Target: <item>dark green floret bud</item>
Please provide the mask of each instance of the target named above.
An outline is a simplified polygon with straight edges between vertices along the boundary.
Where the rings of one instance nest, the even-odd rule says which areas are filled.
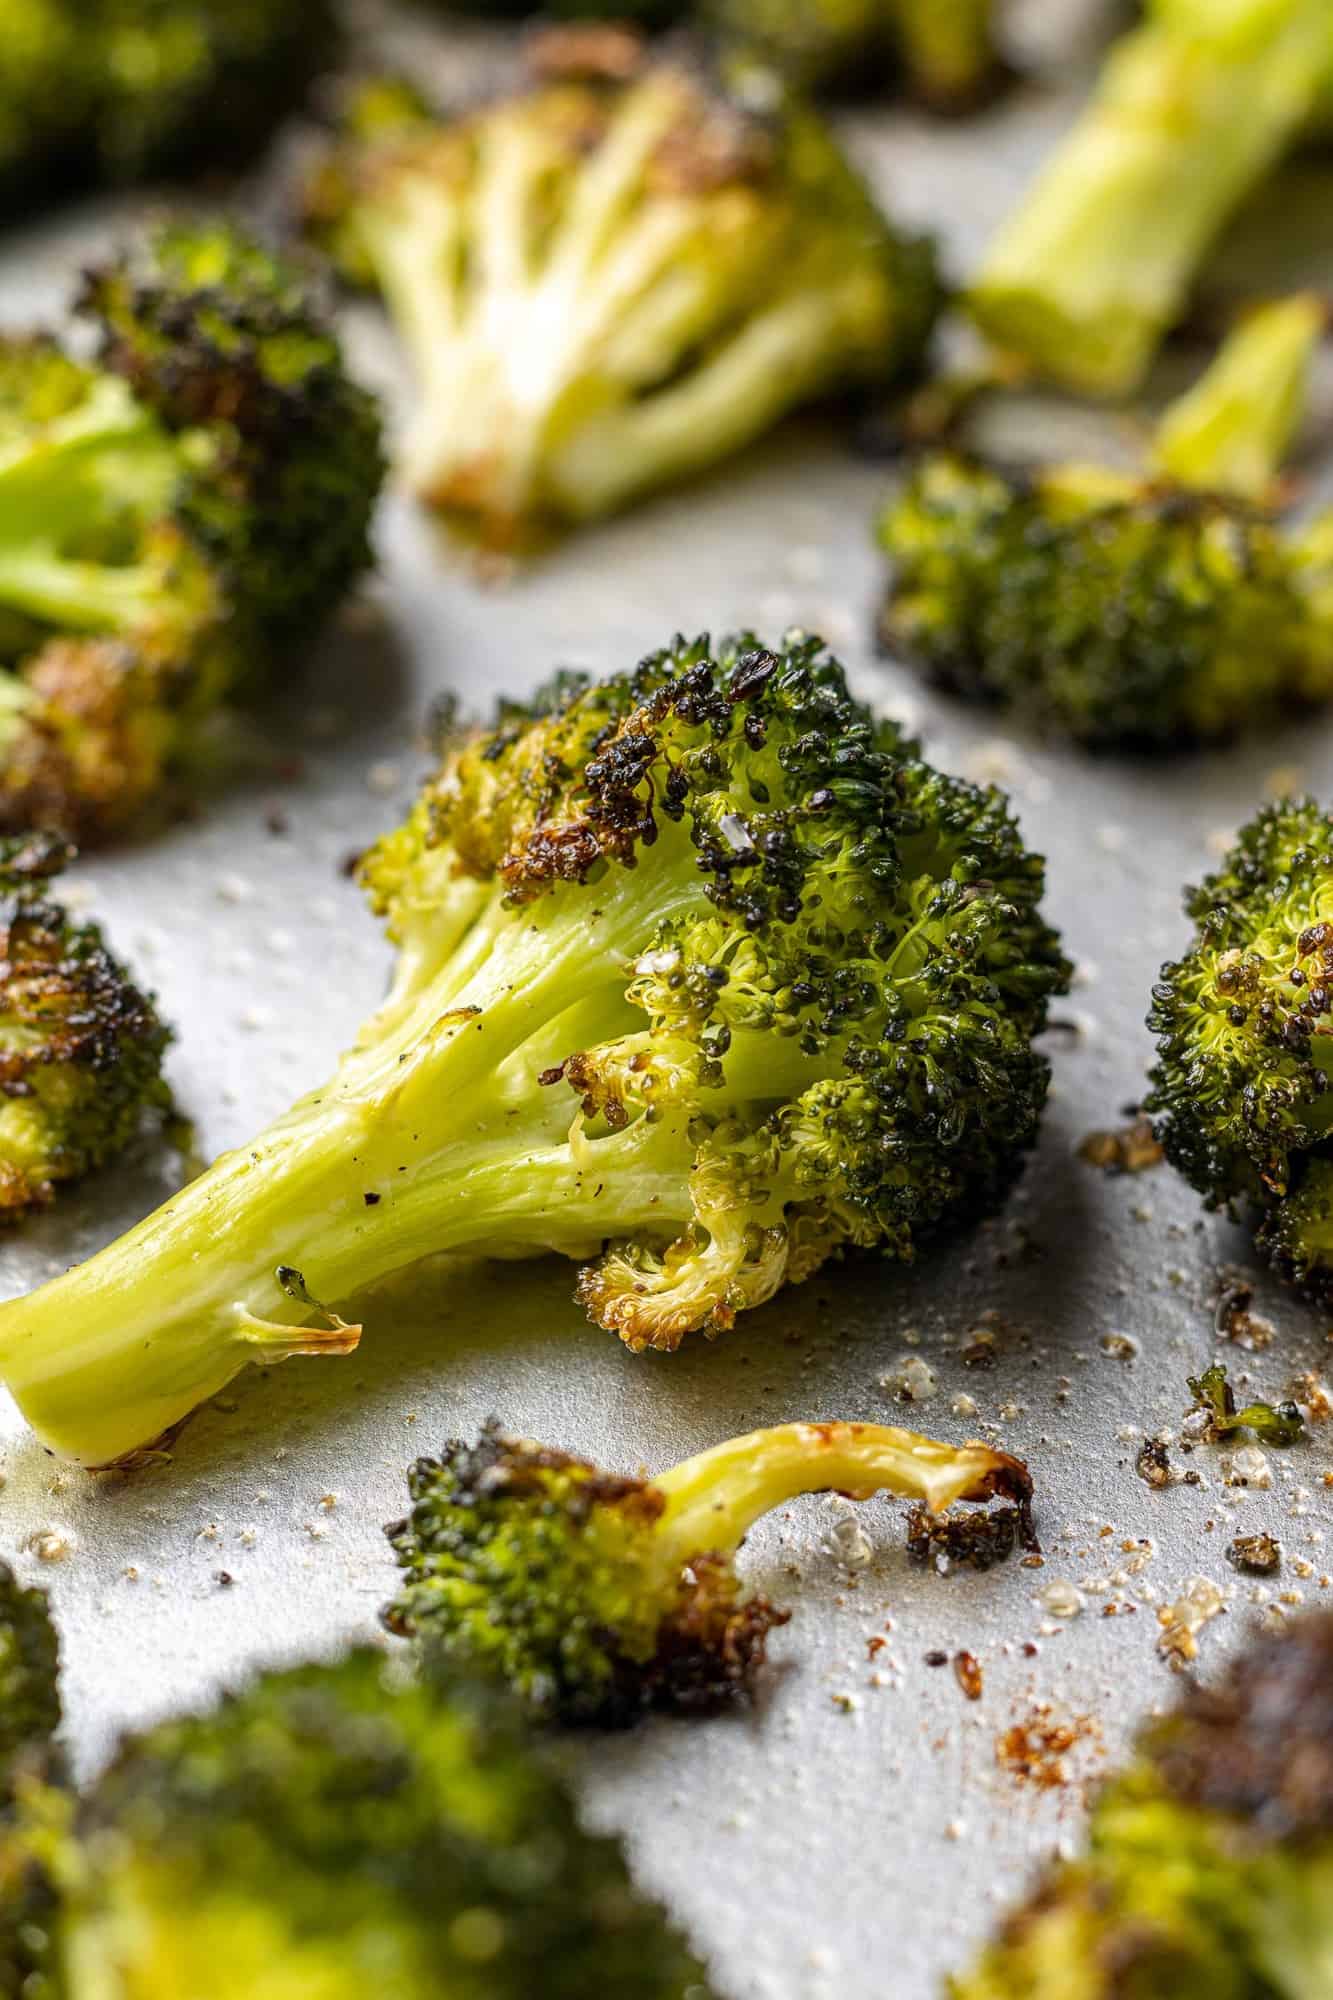
[[[1009,1496],[1026,1516],[1032,1484],[1021,1462],[981,1445],[950,1447],[908,1431],[870,1424],[816,1423],[783,1426],[731,1440],[650,1479],[610,1476],[586,1461],[488,1428],[475,1445],[451,1444],[440,1459],[421,1459],[409,1472],[412,1513],[387,1530],[404,1578],[384,1617],[389,1629],[500,1679],[540,1715],[567,1722],[626,1723],[647,1709],[706,1710],[745,1693],[764,1655],[767,1632],[788,1617],[759,1592],[747,1592],[733,1558],[759,1517],[800,1494],[836,1490],[862,1500],[884,1490],[923,1501],[938,1516],[956,1500]]]

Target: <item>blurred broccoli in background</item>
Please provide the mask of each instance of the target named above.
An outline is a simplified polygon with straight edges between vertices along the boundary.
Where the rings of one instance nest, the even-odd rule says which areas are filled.
[[[56,826],[86,841],[121,829],[155,796],[219,704],[259,690],[317,630],[370,560],[369,524],[383,469],[374,399],[351,383],[309,274],[230,225],[204,221],[163,226],[137,250],[88,274],[78,309],[101,339],[96,361],[74,361],[50,336],[0,338],[0,824]]]
[[[878,533],[893,568],[879,630],[885,649],[952,691],[1006,704],[1044,728],[1096,746],[1172,746],[1233,733],[1299,704],[1325,701],[1333,691],[1333,514],[1285,534],[1266,510],[1276,471],[1302,415],[1309,361],[1326,319],[1321,302],[1299,297],[1259,311],[1235,331],[1208,372],[1161,420],[1146,476],[1079,464],[1015,471],[948,452],[926,458],[882,515]]]
[[[43,1593],[22,1589],[0,1564],[0,1978],[7,2000],[335,2000],[531,2000],[534,1993],[575,2000],[601,1990],[622,2000],[708,2000],[703,1971],[659,1908],[634,1890],[618,1842],[583,1831],[564,1785],[498,1696],[446,1673],[436,1662],[412,1681],[367,1647],[329,1663],[267,1672],[205,1712],[170,1720],[124,1740],[101,1776],[76,1797],[48,1743],[59,1719],[56,1642]]]
[[[763,1595],[746,1593],[732,1559],[757,1519],[799,1494],[836,1490],[866,1500],[881,1490],[922,1499],[937,1513],[956,1501],[1009,1496],[1026,1518],[1032,1485],[1023,1463],[984,1445],[948,1446],[891,1426],[832,1422],[791,1424],[753,1433],[712,1448],[651,1479],[614,1477],[581,1459],[488,1428],[475,1445],[452,1443],[440,1459],[420,1459],[409,1474],[412,1513],[387,1530],[405,1577],[384,1619],[390,1630],[440,1647],[448,1656],[496,1675],[538,1712],[568,1722],[628,1723],[647,1708],[706,1709],[745,1691],[763,1656],[768,1630],[787,1619]]]
[[[1313,112],[1324,80],[1333,75],[1333,10],[1326,0],[1161,0],[1150,18],[1112,50],[1092,101],[994,242],[970,291],[971,314],[995,345],[1073,390],[1109,395],[1126,394],[1140,382],[1162,336],[1181,315],[1203,256],[1231,213],[1295,140]]]
[[[0,0],[0,209],[32,211],[55,192],[97,181],[122,181],[225,164],[249,164],[281,115],[295,104],[315,72],[330,61],[336,42],[337,10],[332,0]]]
[[[1162,969],[1148,1022],[1159,1042],[1146,1105],[1168,1159],[1213,1207],[1249,1208],[1259,1215],[1258,1247],[1288,1277],[1323,1300],[1333,1294],[1333,1167],[1327,1147],[1333,1127],[1328,1022],[1333,1014],[1333,817],[1307,798],[1267,806],[1245,827],[1217,871],[1186,893],[1186,911],[1197,928],[1186,952]]]
[[[968,1973],[950,1983],[951,2000],[1327,2000],[1333,1982],[1333,1615],[1318,1612],[1252,1641],[1215,1688],[1189,1687],[1173,1713],[1143,1730],[1134,1763],[1105,1787],[1094,1806],[1089,1849],[1083,1858],[1054,1865]]]
[[[369,141],[356,105],[343,144],[313,172],[305,202],[308,224],[353,280],[377,285],[410,353],[418,397],[403,443],[407,475],[416,492],[488,544],[505,547],[545,529],[602,515],[736,452],[796,406],[839,390],[885,384],[920,365],[941,298],[932,247],[888,224],[820,121],[762,71],[733,64],[715,72],[675,54],[651,55],[626,32],[562,30],[532,44],[539,77],[532,87],[447,123],[407,111],[398,130],[381,117]]]
[[[0,838],[0,1220],[50,1202],[56,1186],[106,1164],[133,1139],[147,1110],[168,1111],[171,1097],[160,1071],[170,1033],[126,971],[107,951],[97,924],[74,921],[64,909],[44,899],[45,889],[69,856],[62,842],[50,836]]]
[[[998,0],[701,0],[702,19],[725,37],[770,62],[788,78],[809,87],[841,88],[863,94],[897,84],[905,94],[931,111],[955,113],[975,108],[992,90],[1004,71],[997,48]]]

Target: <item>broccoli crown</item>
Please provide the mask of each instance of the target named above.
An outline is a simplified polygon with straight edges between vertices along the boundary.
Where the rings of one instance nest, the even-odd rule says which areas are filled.
[[[648,56],[630,34],[602,29],[566,30],[537,44],[542,74],[532,88],[449,122],[354,120],[351,134],[313,176],[308,217],[356,280],[374,280],[410,349],[422,392],[407,450],[409,476],[421,495],[493,544],[610,511],[650,489],[704,468],[748,442],[795,405],[856,383],[878,383],[919,362],[939,306],[933,250],[886,223],[824,125],[765,75],[738,63],[723,71],[678,54]]]
[[[75,923],[64,909],[41,899],[43,887],[67,859],[67,849],[54,837],[37,835],[0,840],[0,1213],[9,1218],[51,1200],[56,1183],[83,1175],[113,1159],[136,1135],[146,1110],[166,1110],[171,1100],[160,1070],[171,1033],[107,948],[96,923]]]
[[[1168,1158],[1213,1207],[1246,1199],[1265,1213],[1259,1242],[1290,1276],[1317,1290],[1326,1284],[1333,1245],[1332,1187],[1322,1152],[1333,1114],[1327,1079],[1325,1018],[1333,983],[1333,818],[1307,798],[1266,806],[1244,830],[1218,870],[1186,894],[1185,910],[1197,928],[1186,953],[1162,969],[1149,1018],[1159,1051],[1146,1104]]]
[[[1106,1787],[1095,1806],[1087,1858],[1055,1868],[1004,1927],[973,1973],[952,1983],[953,2000],[1209,2000],[1314,2000],[1328,1990],[1333,1944],[1328,1912],[1333,1862],[1333,1619],[1319,1613],[1251,1643],[1216,1689],[1190,1688],[1175,1713],[1146,1728],[1135,1763]]]
[[[101,327],[101,363],[76,363],[49,337],[0,341],[0,669],[0,819],[11,826],[52,825],[90,839],[117,829],[152,797],[213,708],[253,686],[326,616],[369,559],[368,525],[382,470],[374,403],[347,380],[305,273],[229,227],[205,224],[164,226],[138,251],[87,277],[81,309]]]
[[[538,1713],[568,1722],[626,1723],[653,1706],[684,1710],[709,1708],[746,1691],[764,1655],[767,1632],[787,1619],[761,1593],[747,1593],[732,1564],[735,1552],[756,1518],[797,1494],[838,1487],[866,1497],[880,1488],[927,1496],[934,1506],[1008,1492],[1025,1507],[1032,1487],[1022,1464],[978,1445],[955,1450],[886,1426],[797,1424],[756,1433],[703,1454],[655,1480],[610,1476],[582,1459],[504,1434],[492,1423],[474,1446],[455,1441],[439,1459],[420,1459],[408,1473],[412,1513],[387,1530],[404,1576],[399,1593],[384,1615],[389,1630],[425,1641],[498,1677]]]
[[[30,206],[37,185],[50,190],[95,179],[112,181],[249,159],[328,54],[335,27],[334,9],[324,0],[296,6],[291,0],[0,0],[0,43],[6,54],[0,89],[0,202]]]
[[[159,1402],[152,1349],[122,1353],[115,1398],[92,1393],[120,1327],[108,1265],[84,1296],[102,1332],[79,1349],[90,1371],[77,1409],[72,1373],[37,1369],[36,1321],[66,1284],[81,1291],[100,1258],[22,1302],[23,1341],[0,1306],[0,1376],[64,1432],[63,1406],[86,1451],[122,1438],[169,1402],[176,1418],[251,1357],[303,1343],[310,1312],[274,1275],[275,1256],[306,1274],[312,1294],[338,1305],[374,1279],[446,1250],[519,1255],[555,1250],[586,1264],[580,1292],[594,1318],[636,1347],[674,1348],[690,1330],[718,1331],[849,1243],[900,1257],[999,1203],[1035,1137],[1049,1069],[1032,1045],[1068,969],[1041,910],[1043,863],[1025,847],[1004,798],[935,772],[893,725],[875,723],[819,641],[798,632],[772,652],[752,637],[674,642],[630,674],[591,684],[566,676],[543,700],[449,750],[405,825],[368,852],[361,872],[400,949],[395,985],[331,1080],[257,1141],[176,1196],[136,1250],[134,1233],[104,1255],[142,1301],[151,1295],[181,1334]]]
[[[574,2000],[599,1990],[637,2000],[707,2000],[702,1972],[660,1910],[633,1890],[618,1843],[583,1831],[564,1788],[496,1697],[438,1673],[429,1686],[404,1682],[374,1650],[361,1649],[335,1663],[266,1674],[209,1713],[168,1722],[126,1743],[83,1801],[75,1829],[80,1855],[61,1923],[61,1960],[71,1991],[103,1992],[109,2000],[283,2000],[297,1992],[324,2000],[428,2000],[528,2000],[535,1991]]]
[[[1292,705],[1326,699],[1333,690],[1333,634],[1299,542],[1287,541],[1268,518],[1234,499],[1077,467],[1015,472],[951,454],[925,460],[882,516],[879,533],[894,569],[880,625],[884,645],[946,687],[970,697],[1003,701],[1046,728],[1095,746],[1170,746],[1232,733]]]

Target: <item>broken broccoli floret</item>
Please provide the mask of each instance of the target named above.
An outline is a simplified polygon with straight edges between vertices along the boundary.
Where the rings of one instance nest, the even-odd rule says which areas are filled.
[[[449,122],[410,120],[365,139],[365,120],[311,179],[308,220],[356,282],[373,279],[410,352],[418,393],[403,445],[408,479],[419,495],[489,544],[507,546],[540,530],[605,514],[735,452],[797,405],[848,386],[881,384],[919,362],[936,316],[939,290],[931,247],[894,231],[814,113],[783,97],[772,77],[737,66],[731,82],[677,56],[641,54],[601,75],[583,73],[579,50],[605,57],[605,31],[563,32],[558,69],[525,91]]]
[[[1260,1401],[1240,1407],[1229,1381],[1226,1366],[1212,1363],[1199,1377],[1188,1377],[1188,1385],[1194,1400],[1186,1421],[1195,1416],[1202,1417],[1207,1425],[1204,1434],[1207,1441],[1216,1442],[1239,1431],[1250,1430],[1263,1443],[1285,1446],[1296,1442],[1303,1434],[1304,1418],[1298,1405],[1289,1400],[1275,1405]]]
[[[170,1033],[126,971],[107,951],[97,924],[74,921],[64,909],[44,899],[43,892],[69,856],[61,840],[48,836],[0,838],[0,1221],[51,1201],[57,1183],[74,1179],[106,1164],[132,1142],[147,1111],[167,1111],[171,1096],[160,1072]]]
[[[882,515],[879,533],[894,566],[880,627],[884,647],[953,692],[1008,704],[1039,726],[1101,748],[1127,744],[1164,748],[1223,735],[1333,693],[1333,514],[1285,534],[1262,505],[1303,409],[1305,379],[1324,316],[1319,302],[1299,297],[1261,311],[1234,332],[1205,376],[1165,414],[1157,433],[1151,473],[1136,475],[1084,464],[1013,471],[948,452],[927,458]]]
[[[1252,1642],[1214,1690],[1190,1686],[1174,1714],[1145,1728],[1134,1764],[1104,1788],[1094,1808],[1088,1853],[1081,1859],[1056,1865],[1004,1925],[971,1973],[950,1983],[951,2000],[1323,2000],[1333,1977],[1333,1616],[1318,1613]]]
[[[1332,1039],[1325,1028],[1333,998],[1333,817],[1307,798],[1267,806],[1249,823],[1217,871],[1186,893],[1185,909],[1197,928],[1186,953],[1162,969],[1148,1022],[1159,1042],[1146,1105],[1169,1160],[1213,1207],[1249,1207],[1259,1214],[1258,1246],[1286,1276],[1317,1295],[1327,1295],[1333,1278],[1333,1165],[1328,1156],[1333,1109],[1328,1077]]]
[[[382,471],[376,406],[343,372],[339,348],[305,273],[227,225],[164,226],[141,249],[88,276],[79,308],[101,335],[97,361],[76,362],[49,338],[0,340],[0,824],[54,826],[87,840],[121,829],[156,794],[217,706],[261,688],[328,615],[369,560],[368,526]]]
[[[1068,969],[1042,912],[1043,862],[1025,848],[1004,797],[935,772],[893,724],[874,721],[820,641],[797,632],[772,652],[752,637],[674,642],[630,672],[594,684],[571,674],[449,750],[407,821],[369,851],[360,872],[401,954],[394,988],[333,1077],[252,1144],[222,1160],[119,1243],[27,1298],[0,1307],[0,1375],[49,1443],[94,1462],[142,1445],[251,1361],[330,1342],[274,1268],[292,1264],[331,1303],[435,1253],[562,1254],[586,1263],[578,1290],[593,1318],[636,1348],[674,1349],[691,1330],[719,1331],[850,1244],[900,1258],[997,1207],[1036,1135],[1050,1070],[1032,1042]]]
[[[476,1444],[452,1443],[440,1459],[420,1459],[409,1473],[412,1513],[387,1530],[405,1577],[384,1619],[390,1631],[440,1646],[446,1655],[496,1675],[539,1713],[569,1722],[623,1723],[649,1708],[706,1709],[745,1691],[764,1654],[767,1632],[788,1615],[743,1586],[733,1556],[758,1518],[799,1494],[836,1490],[862,1500],[882,1490],[924,1499],[935,1513],[955,1502],[1008,1494],[1027,1507],[1032,1484],[1022,1463],[980,1444],[953,1448],[904,1430],[871,1424],[813,1423],[783,1426],[731,1440],[650,1479],[611,1476],[586,1461],[488,1428]]]
[[[1227,218],[1298,136],[1333,65],[1333,15],[1326,0],[1170,0],[1112,50],[1093,100],[993,244],[969,295],[972,314],[995,345],[1074,390],[1109,395],[1127,393],[1141,381],[1163,335],[1181,315],[1203,255]]]

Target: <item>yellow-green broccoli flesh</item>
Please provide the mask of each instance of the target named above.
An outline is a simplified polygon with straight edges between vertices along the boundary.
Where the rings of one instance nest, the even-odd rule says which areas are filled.
[[[1321,1613],[1253,1642],[1215,1689],[1190,1688],[1174,1714],[1144,1731],[1135,1763],[1106,1787],[1095,1806],[1086,1857],[1054,1867],[969,1973],[950,1984],[951,2000],[1321,2000],[1333,1987],[1333,1618]]]
[[[1040,728],[1096,746],[1170,746],[1227,735],[1333,693],[1333,515],[1285,533],[1262,507],[1303,411],[1310,358],[1325,318],[1319,302],[1299,297],[1261,311],[1234,332],[1199,383],[1166,412],[1157,432],[1153,470],[1141,476],[1074,464],[1016,471],[945,452],[924,460],[882,515],[879,533],[894,566],[879,629],[885,648],[951,691],[1012,707]]]
[[[50,338],[0,341],[0,824],[55,826],[86,840],[119,830],[156,795],[215,708],[261,684],[312,633],[369,560],[368,524],[382,469],[374,404],[349,382],[307,274],[228,226],[200,223],[162,228],[138,251],[88,275],[80,307],[102,338],[97,362],[75,362]]]
[[[816,115],[785,96],[771,77],[737,66],[730,82],[678,57],[618,54],[610,74],[586,74],[588,51],[605,60],[605,31],[564,32],[534,87],[450,122],[416,120],[366,136],[364,121],[312,178],[310,220],[354,278],[377,286],[407,347],[417,380],[417,402],[404,442],[407,477],[420,495],[487,543],[503,545],[615,510],[651,489],[702,470],[748,443],[793,407],[837,390],[881,383],[919,362],[937,311],[939,291],[931,248],[888,224]]]
[[[568,1722],[626,1723],[649,1707],[702,1710],[743,1693],[763,1659],[767,1632],[787,1618],[760,1593],[747,1593],[732,1559],[757,1519],[799,1494],[836,1490],[860,1499],[884,1491],[923,1500],[937,1514],[959,1499],[1011,1498],[1026,1521],[1032,1484],[1021,1462],[982,1445],[951,1447],[897,1428],[857,1423],[807,1423],[760,1431],[713,1448],[652,1479],[609,1476],[588,1462],[488,1428],[475,1445],[452,1443],[440,1459],[420,1459],[409,1473],[412,1513],[387,1530],[404,1575],[398,1594],[384,1615],[388,1627],[498,1677],[538,1713]]]
[[[1333,18],[1326,0],[1174,0],[1121,40],[1108,58],[1094,99],[993,243],[970,293],[971,313],[995,345],[1076,391],[1113,395],[1128,393],[1141,381],[1163,335],[1181,315],[1203,255],[1227,218],[1300,134],[1333,67]]]
[[[448,752],[406,823],[370,850],[361,872],[401,954],[393,990],[334,1075],[250,1146],[224,1158],[125,1239],[29,1298],[0,1307],[0,1374],[48,1442],[94,1463],[142,1445],[254,1358],[349,1342],[347,1329],[319,1329],[277,1269],[292,1265],[331,1304],[432,1254],[560,1254],[585,1262],[579,1291],[593,1317],[635,1347],[673,1348],[694,1329],[715,1333],[849,1244],[901,1258],[1000,1204],[1035,1137],[1050,1072],[1032,1043],[1068,970],[1041,908],[1043,863],[1025,848],[1003,796],[944,776],[849,695],[843,670],[816,639],[795,633],[772,651],[752,637],[674,642],[629,673],[591,684],[571,675]]]

